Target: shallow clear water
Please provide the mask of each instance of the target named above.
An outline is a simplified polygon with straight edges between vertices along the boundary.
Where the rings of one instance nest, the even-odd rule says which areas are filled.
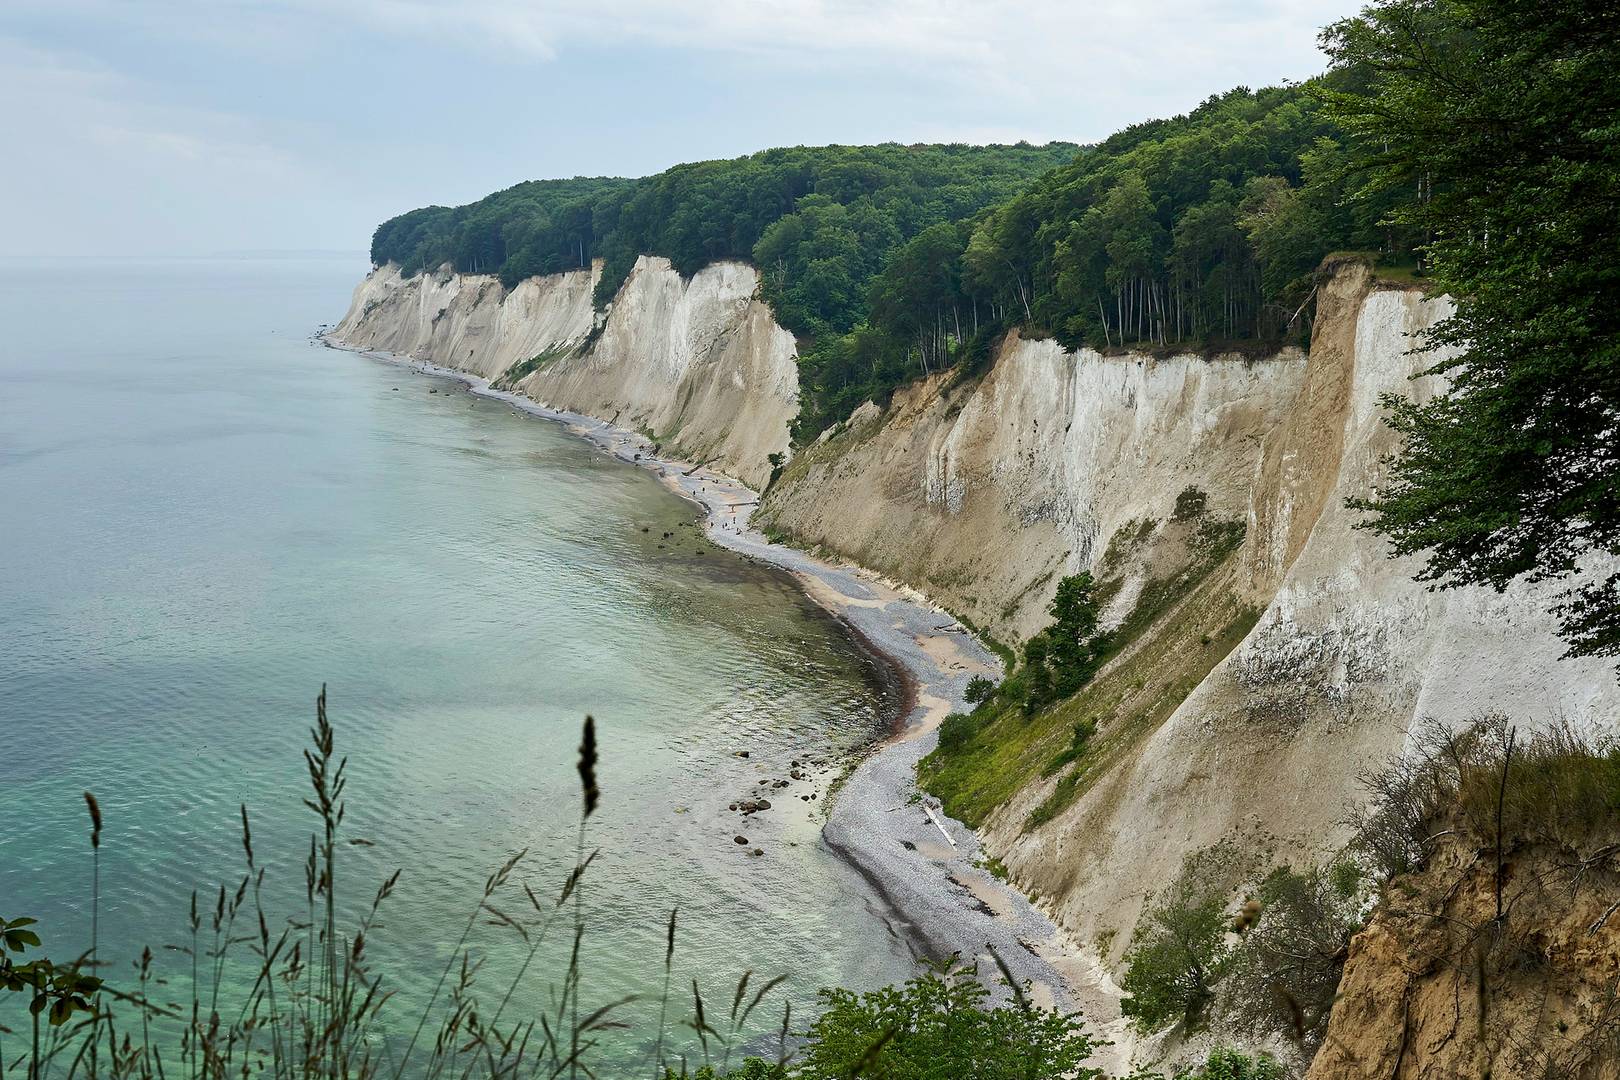
[[[675,985],[697,978],[720,1000],[743,970],[792,974],[787,993],[805,1010],[820,984],[873,985],[906,975],[909,963],[857,880],[822,847],[808,805],[790,798],[745,825],[726,805],[806,752],[828,759],[870,737],[883,706],[868,661],[785,579],[700,541],[689,508],[642,471],[610,461],[560,429],[465,394],[454,384],[310,343],[312,328],[338,318],[364,266],[343,261],[73,261],[0,264],[0,917],[33,914],[58,959],[88,946],[91,864],[83,790],[99,796],[106,822],[101,858],[100,953],[112,973],[150,944],[176,998],[188,996],[180,954],[191,890],[234,889],[243,872],[238,804],[248,804],[268,895],[279,915],[302,915],[309,831],[302,749],[322,682],[350,769],[347,834],[372,843],[341,848],[340,899],[364,901],[395,866],[404,870],[370,950],[385,974],[397,974],[409,1018],[465,923],[487,874],[509,852],[531,849],[517,876],[548,897],[573,863],[579,805],[575,750],[586,711],[600,722],[602,801],[586,843],[603,851],[585,884],[587,1004],[661,983],[667,911],[681,908]],[[515,934],[479,924],[489,995],[519,953]],[[541,1001],[560,961],[547,947],[518,1001]],[[629,1054],[646,1031],[614,1036]]]

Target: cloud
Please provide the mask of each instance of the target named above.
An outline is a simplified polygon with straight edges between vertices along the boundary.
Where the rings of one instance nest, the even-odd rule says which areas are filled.
[[[548,59],[572,43],[649,42],[675,48],[763,54],[772,57],[881,56],[986,64],[1018,63],[1027,56],[1066,56],[1074,68],[1104,49],[1146,56],[1221,51],[1241,42],[1296,54],[1308,52],[1318,26],[1347,12],[1343,0],[1257,0],[1217,3],[1201,0],[781,0],[464,0],[456,5],[423,0],[267,0],[263,6],[295,9],[327,18],[356,21],[388,33],[475,36],[491,47],[529,52]],[[198,0],[177,0],[184,7]]]
[[[1310,76],[1324,66],[1314,44],[1318,27],[1356,9],[1355,0],[389,0],[0,0],[0,137],[26,165],[0,172],[0,199],[41,208],[0,240],[10,250],[44,250],[74,236],[88,250],[174,250],[182,236],[188,248],[322,246],[368,233],[375,220],[421,201],[460,201],[521,178],[582,173],[642,174],[684,160],[743,153],[774,145],[831,141],[1091,141],[1132,122],[1185,111],[1214,92]],[[217,245],[209,238],[234,228],[239,234]]]
[[[0,113],[0,137],[11,146],[39,145],[32,138],[45,132],[56,145],[96,146],[116,152],[120,161],[132,167],[147,159],[180,159],[199,167],[227,171],[250,170],[282,181],[304,170],[296,159],[270,144],[245,120],[229,114],[194,107],[154,104],[140,82],[86,57],[39,48],[0,37],[0,98],[15,104]]]
[[[262,34],[281,47],[295,47],[311,34],[344,27],[550,62],[574,47],[645,46],[752,58],[790,67],[849,68],[878,62],[921,73],[1049,88],[1088,84],[1093,72],[1131,73],[1148,82],[1178,82],[1198,69],[1233,66],[1307,74],[1321,63],[1313,43],[1319,27],[1356,9],[1356,0],[459,0],[149,0],[10,0],[22,9],[50,10],[211,39],[236,37],[243,46]]]
[[[250,207],[320,186],[319,169],[275,144],[251,122],[230,114],[196,107],[159,103],[143,83],[85,57],[0,38],[0,100],[11,104],[0,112],[0,144],[16,149],[12,167],[0,172],[0,202],[27,210],[10,219],[4,246],[16,252],[96,253],[110,250],[173,251],[180,236],[187,247],[209,243],[196,234],[222,235],[254,219]]]
[[[1014,110],[1053,105],[1106,114],[1135,121],[1172,107],[1178,111],[1234,84],[1262,85],[1310,76],[1324,65],[1314,43],[1319,27],[1354,10],[1355,0],[878,0],[466,0],[454,5],[422,0],[266,0],[272,5],[386,34],[453,38],[491,51],[547,63],[583,47],[609,56],[617,48],[649,48],[738,60],[759,80],[777,75],[867,78],[875,72],[909,81],[915,93],[936,93],[942,111],[953,109],[956,97],[976,97],[988,112],[1000,107],[1007,114],[991,126],[1020,128]]]

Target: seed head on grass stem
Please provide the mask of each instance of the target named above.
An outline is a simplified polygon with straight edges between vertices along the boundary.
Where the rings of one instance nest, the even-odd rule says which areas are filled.
[[[594,718],[588,714],[584,721],[582,739],[579,750],[578,770],[582,783],[584,799],[584,817],[588,818],[594,811],[598,803],[600,795],[596,775],[597,754]]]
[[[94,795],[88,791],[84,791],[84,799],[87,805],[92,825],[91,839],[93,848],[99,849],[102,829],[102,819],[99,805]]]

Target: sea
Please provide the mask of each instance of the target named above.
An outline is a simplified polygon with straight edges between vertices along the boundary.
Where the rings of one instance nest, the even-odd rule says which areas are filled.
[[[43,953],[64,962],[91,950],[99,976],[129,986],[148,948],[150,994],[182,1010],[212,990],[215,954],[226,1001],[252,982],[261,907],[271,936],[308,942],[310,840],[320,831],[307,760],[322,687],[345,786],[334,860],[340,941],[348,948],[384,882],[398,872],[363,941],[365,970],[393,994],[372,1035],[390,1053],[428,1015],[430,1032],[465,976],[486,1015],[509,993],[502,1024],[556,1007],[578,934],[579,1003],[587,1009],[635,995],[598,1034],[599,1075],[641,1075],[664,1015],[666,1044],[696,1063],[725,1035],[736,1053],[773,1049],[787,1004],[795,1030],[814,1012],[821,987],[873,988],[914,974],[917,963],[876,897],[819,840],[819,813],[847,762],[881,730],[893,705],[876,664],[786,576],[705,542],[690,503],[554,425],[471,395],[452,381],[323,345],[315,331],[339,319],[367,262],[360,257],[0,260],[0,844],[0,919],[36,917]],[[585,819],[578,752],[586,715],[594,719],[600,804]],[[745,972],[748,993],[783,975],[733,1038],[726,1016]],[[694,995],[705,997],[716,1036],[693,1036]],[[13,1059],[21,1045],[0,1001],[0,1055]],[[589,862],[576,890],[540,937],[574,867]],[[773,808],[749,816],[729,808],[763,794]],[[102,825],[94,848],[86,791],[96,798]],[[521,855],[487,900],[491,874]]]

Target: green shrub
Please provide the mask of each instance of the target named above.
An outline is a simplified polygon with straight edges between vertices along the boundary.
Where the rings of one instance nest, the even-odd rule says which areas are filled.
[[[1047,611],[1054,621],[1027,642],[1024,648],[1025,690],[1022,699],[1025,714],[1032,714],[1059,698],[1072,695],[1091,680],[1108,653],[1111,636],[1099,630],[1100,610],[1096,582],[1088,571],[1062,578]]]
[[[1020,995],[1014,1002],[991,1007],[988,990],[978,981],[972,968],[927,973],[900,986],[859,994],[843,989],[824,990],[820,997],[822,1012],[807,1034],[808,1042],[796,1075],[804,1080],[842,1080],[857,1075],[866,1080],[906,1080],[928,1077],[975,1080],[1090,1080],[1101,1075],[1099,1070],[1083,1067],[1095,1046],[1078,1016],[1030,1007]]]
[[[1225,898],[1211,879],[1209,860],[1195,856],[1188,861],[1157,904],[1140,920],[1124,960],[1126,969],[1120,985],[1126,994],[1120,1009],[1141,1032],[1153,1032],[1177,1021],[1196,1022],[1210,1000],[1227,958]]]
[[[1263,1053],[1252,1057],[1230,1048],[1217,1048],[1211,1052],[1204,1064],[1192,1070],[1178,1074],[1178,1080],[1282,1080],[1286,1073],[1282,1066],[1271,1056]]]
[[[979,730],[981,725],[975,714],[954,713],[949,715],[940,723],[938,747],[947,751],[959,749],[969,743]]]
[[[727,1071],[721,1071],[710,1065],[705,1065],[690,1075],[690,1080],[786,1080],[789,1074],[785,1066],[758,1058],[746,1058],[738,1068]],[[682,1073],[666,1070],[664,1075],[666,1080],[685,1080]]]
[[[977,675],[970,678],[964,691],[964,700],[971,704],[980,704],[990,699],[996,689],[996,684],[985,676]]]
[[[1247,1024],[1287,1035],[1312,1053],[1324,1036],[1352,938],[1362,925],[1362,876],[1353,862],[1343,861],[1328,867],[1311,867],[1302,872],[1280,866],[1264,880],[1239,923],[1248,927],[1227,974],[1233,1008]]]
[[[566,357],[574,353],[576,347],[570,343],[544,349],[539,353],[526,359],[515,362],[494,381],[494,388],[505,389],[513,388],[526,377],[543,367],[555,361]]]
[[[1207,494],[1197,487],[1190,485],[1178,494],[1173,512],[1172,521],[1183,521],[1200,516],[1205,513],[1207,506]]]

